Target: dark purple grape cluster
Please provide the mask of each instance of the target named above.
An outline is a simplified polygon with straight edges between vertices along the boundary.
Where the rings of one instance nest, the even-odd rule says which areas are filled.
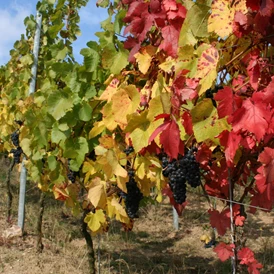
[[[167,157],[164,156],[162,159],[163,174],[164,176],[169,178],[169,185],[173,193],[173,196],[176,203],[181,204],[186,201],[186,179],[184,175],[184,172],[182,168],[176,160],[169,162]]]
[[[179,161],[180,166],[182,166],[184,174],[185,177],[188,183],[191,187],[195,188],[201,184],[200,169],[199,163],[197,162],[194,153],[198,150],[195,148],[191,148],[191,149],[187,151],[187,152]]]
[[[10,153],[14,155],[13,156],[15,164],[19,164],[21,161],[21,155],[23,152],[21,147],[17,147],[16,149],[11,149]]]
[[[124,151],[124,154],[125,152],[127,156],[133,152],[134,152],[134,148],[131,146],[127,147]]]
[[[11,140],[12,142],[15,147],[19,147],[19,133],[17,129],[16,131],[14,131],[11,135]]]
[[[76,179],[77,172],[76,172],[69,170],[67,174],[67,178],[72,182],[70,183],[75,183]]]
[[[10,153],[14,155],[13,156],[15,164],[17,164],[21,162],[21,155],[23,152],[21,146],[20,148],[19,139],[19,131],[17,130],[15,131],[11,134],[11,140],[13,144],[16,148],[15,149],[11,149]]]
[[[137,212],[138,212],[140,201],[142,200],[143,196],[142,192],[140,190],[137,185],[137,183],[134,178],[134,170],[130,169],[128,170],[129,180],[126,184],[127,189],[127,193],[126,193],[122,191],[119,192],[119,196],[123,198],[125,202],[126,209],[127,215],[128,213],[129,218],[133,219],[134,218],[138,218]]]
[[[162,160],[163,176],[168,177],[169,181],[169,185],[173,193],[173,196],[176,203],[181,204],[186,201],[186,182],[192,187],[198,187],[201,183],[199,164],[196,160],[194,153],[198,150],[195,148],[191,148],[193,149],[188,150],[185,155],[179,158],[179,160],[175,160],[169,161],[168,157],[163,155]]]
[[[79,175],[79,172],[73,171],[70,169],[70,163],[71,159],[68,159],[68,167],[67,178],[72,182],[70,183],[75,183],[76,179],[76,176]]]

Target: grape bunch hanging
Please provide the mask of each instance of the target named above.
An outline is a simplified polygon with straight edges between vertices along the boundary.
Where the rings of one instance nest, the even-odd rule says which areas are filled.
[[[139,204],[143,197],[143,195],[139,188],[138,189],[137,183],[134,178],[134,170],[130,169],[128,170],[129,180],[126,184],[127,189],[127,193],[121,191],[119,194],[124,200],[125,201],[126,211],[130,219],[136,218],[138,217],[137,213],[139,209]]]
[[[166,155],[162,157],[162,161],[163,175],[169,179],[169,185],[173,193],[173,196],[176,203],[181,204],[186,201],[186,183],[195,188],[201,184],[201,180],[200,173],[199,164],[196,160],[194,153],[196,152],[197,148],[190,148],[185,155],[176,160],[169,161]]]
[[[15,131],[11,134],[11,140],[13,144],[16,148],[11,149],[10,153],[14,155],[13,156],[15,164],[16,164],[20,163],[21,159],[21,155],[23,152],[21,146],[20,148],[19,139],[19,131],[17,130]]]

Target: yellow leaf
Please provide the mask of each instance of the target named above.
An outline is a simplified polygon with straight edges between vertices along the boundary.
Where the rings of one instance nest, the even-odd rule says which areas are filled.
[[[200,96],[205,93],[207,89],[211,88],[213,82],[215,82],[217,77],[217,73],[216,69],[212,69],[212,71],[211,71],[204,77],[200,80],[199,84],[200,88],[198,92]]]
[[[106,127],[105,126],[104,122],[102,121],[98,121],[100,122],[95,122],[93,127],[89,133],[89,139],[91,139],[95,137],[104,131]]]
[[[149,68],[151,63],[152,57],[147,53],[145,53],[143,54],[139,52],[134,55],[134,57],[135,57],[138,64],[139,70],[142,72],[140,73],[146,74]]]
[[[102,209],[98,209],[100,210],[96,210],[95,213],[91,212],[89,212],[86,216],[84,220],[87,224],[89,228],[93,233],[100,232],[102,229],[106,224],[106,218],[104,213]]]
[[[141,47],[141,51],[135,54],[134,57],[135,57],[139,67],[139,70],[144,74],[146,74],[150,66],[152,58],[152,56],[156,53],[157,49],[157,48],[150,45],[147,46],[142,48]]]
[[[138,152],[143,148],[147,146],[148,146],[149,134],[146,130],[143,130],[139,128],[136,128],[130,135],[130,136],[132,140],[133,146],[135,151]]]
[[[211,237],[209,235],[205,234],[203,234],[200,238],[201,241],[205,242],[205,244],[209,243],[211,241]]]
[[[116,220],[117,220],[123,223],[129,223],[130,220],[124,208],[118,201],[114,196],[109,203],[108,201],[108,204],[107,211],[110,218],[113,218],[115,215]]]
[[[207,76],[212,71],[216,71],[217,64],[219,59],[219,55],[218,50],[214,47],[212,46],[203,51],[198,61],[198,64],[196,77],[199,78],[203,78]]]
[[[117,90],[117,88],[119,84],[119,80],[117,78],[113,78],[115,79],[112,79],[110,83],[107,87],[106,89],[101,95],[99,99],[102,100],[107,100],[109,103],[113,95]]]
[[[149,103],[149,111],[147,117],[150,121],[153,121],[157,115],[162,114],[164,112],[162,103],[161,98],[161,96],[156,96],[158,97],[154,97]]]
[[[101,168],[100,164],[96,161],[93,161],[88,159],[84,162],[83,166],[83,170],[82,168],[83,173],[86,173],[84,182],[85,184],[89,181],[90,177],[94,177],[95,174],[99,172],[100,172]]]
[[[128,177],[124,177],[118,176],[116,178],[116,182],[118,186],[123,192],[127,193],[126,183],[128,182]]]
[[[105,183],[104,181],[100,181],[102,180],[98,177],[94,179],[92,185],[89,189],[88,194],[88,198],[95,208],[99,208],[104,209],[106,205],[106,199],[107,197],[105,189]]]
[[[230,0],[214,0],[212,3],[212,12],[209,17],[208,20],[208,31],[210,32],[214,32],[220,36],[221,38],[225,38],[229,36],[232,32],[233,30],[234,10],[231,12],[229,8]]]
[[[136,88],[135,86],[131,85],[125,87],[121,89],[116,93],[112,96],[112,113],[114,117],[116,122],[122,127],[127,125],[127,115],[132,113],[135,112],[139,105],[140,101],[140,94]]]
[[[21,140],[20,144],[24,152],[27,156],[30,156],[32,152],[30,148],[31,144],[31,140],[26,138],[22,139],[24,140]]]
[[[113,172],[116,176],[127,177],[127,171],[120,165],[116,156],[114,152],[115,151],[109,150],[106,154],[106,158],[108,163],[112,168]]]
[[[95,150],[95,154],[99,156],[100,155],[104,155],[108,150],[102,146],[101,145],[97,145],[99,146],[96,146],[94,150]]]
[[[112,102],[108,102],[103,108],[101,112],[102,112],[103,116],[103,121],[106,127],[111,131],[112,131],[117,127],[117,123],[113,114],[112,107]]]
[[[110,149],[114,147],[115,145],[115,143],[113,137],[106,134],[105,135],[99,138],[100,145],[105,148],[108,149]]]

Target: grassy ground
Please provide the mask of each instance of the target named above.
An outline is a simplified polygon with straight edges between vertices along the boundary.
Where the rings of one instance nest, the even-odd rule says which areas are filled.
[[[141,209],[140,218],[136,220],[133,231],[129,232],[124,232],[120,224],[114,221],[106,234],[93,238],[97,261],[96,264],[102,274],[116,274],[120,273],[141,274],[175,274],[218,273],[222,274],[231,273],[230,261],[222,263],[218,260],[212,248],[206,249],[200,240],[200,236],[211,231],[209,225],[207,211],[208,207],[205,200],[194,194],[189,196],[189,204],[180,219],[180,231],[174,231],[171,205],[166,204],[160,205],[152,205]],[[0,236],[0,273],[11,274],[45,274],[88,273],[87,253],[85,243],[80,232],[80,220],[74,217],[63,207],[62,203],[54,200],[50,197],[46,198],[43,228],[43,239],[44,249],[42,254],[36,254],[36,238],[35,229],[38,212],[39,191],[32,185],[28,185],[26,200],[26,216],[25,229],[26,233],[24,237],[11,240],[6,240]],[[265,266],[261,273],[274,273],[274,212],[268,214],[259,212],[255,215],[249,215],[244,234],[247,239],[247,245],[255,250],[257,259]],[[5,187],[3,183],[8,163],[2,160],[0,174],[0,234],[11,225],[6,222],[6,202]],[[14,196],[12,223],[16,224],[17,212],[18,175],[15,171],[12,177],[12,188]],[[222,239],[229,241],[229,236]]]

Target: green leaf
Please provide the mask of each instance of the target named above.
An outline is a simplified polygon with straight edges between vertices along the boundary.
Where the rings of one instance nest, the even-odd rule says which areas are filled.
[[[125,24],[123,20],[126,15],[126,11],[127,10],[123,9],[121,10],[116,14],[114,22],[114,30],[116,33],[120,33],[122,29],[122,28]]]
[[[26,55],[21,57],[20,60],[20,62],[24,65],[29,65],[33,63],[33,59],[32,59],[31,55],[27,54]]]
[[[66,56],[68,52],[68,48],[66,47],[65,47],[61,50],[59,50],[56,56],[57,61],[58,60],[62,60],[65,59]]]
[[[194,4],[190,9],[187,14],[187,20],[188,24],[194,35],[194,36],[199,37],[207,37],[209,34],[207,30],[208,23],[207,25],[208,18],[210,14],[209,12],[210,8],[209,6],[197,4]]]
[[[48,4],[54,5],[56,1],[57,0],[47,0]]]
[[[92,110],[91,106],[86,102],[83,102],[83,104],[79,112],[79,116],[80,120],[84,121],[88,121],[91,120]]]
[[[195,106],[191,111],[191,114],[193,123],[193,127],[194,135],[197,141],[198,142],[202,142],[206,140],[212,140],[215,144],[219,144],[219,139],[215,137],[224,130],[228,129],[229,131],[230,127],[227,122],[227,118],[219,119],[218,120],[218,116],[216,108],[215,109],[210,98],[206,98]]]
[[[87,140],[83,137],[79,137],[74,139],[71,138],[66,140],[62,147],[64,151],[63,155],[67,158],[71,158],[76,160],[76,164],[74,164],[79,168],[81,166],[85,158],[85,156],[88,152],[89,151],[88,144]]]
[[[94,50],[90,48],[83,48],[80,52],[80,54],[84,56],[84,64],[87,72],[91,72],[95,71],[99,63],[100,57],[99,59],[99,54]]]
[[[73,107],[73,98],[61,90],[50,95],[48,99],[48,113],[52,115],[56,120],[58,120],[65,115],[67,111]]]
[[[96,5],[101,7],[104,8],[108,7],[109,3],[109,0],[98,0],[96,3]]]
[[[60,30],[61,32],[62,28],[66,25],[63,23],[62,24],[50,26],[48,29],[48,31],[50,38],[55,39],[57,36]]]
[[[21,140],[20,144],[24,153],[29,157],[31,156],[32,152],[31,147],[30,149],[31,141],[32,140],[25,138],[22,140]]]
[[[68,135],[60,130],[59,131],[58,124],[59,123],[55,123],[53,126],[51,134],[51,140],[52,142],[57,144],[61,141],[63,141],[67,139],[68,137]]]
[[[52,171],[56,169],[57,165],[56,157],[52,155],[51,155],[47,158],[49,169]]]
[[[115,74],[119,74],[120,73],[122,69],[126,67],[128,63],[128,51],[120,47],[118,52],[114,46],[115,45],[109,45],[103,49],[102,56],[102,62],[103,66],[105,69],[109,69],[111,73]]]

